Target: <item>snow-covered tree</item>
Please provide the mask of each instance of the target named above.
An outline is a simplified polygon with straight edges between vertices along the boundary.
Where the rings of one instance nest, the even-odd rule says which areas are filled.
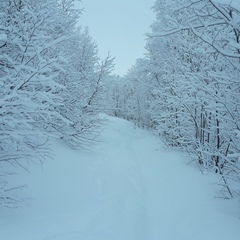
[[[103,94],[102,89],[105,83],[105,80],[111,72],[113,65],[113,60],[109,55],[105,60],[101,61],[98,56],[98,51],[97,46],[90,35],[88,28],[82,31],[79,29],[75,34],[77,35],[70,41],[64,43],[65,54],[68,61],[65,65],[66,71],[61,75],[60,82],[65,88],[60,94],[64,100],[64,105],[59,108],[60,113],[71,122],[67,131],[64,130],[61,137],[69,146],[76,148],[83,147],[95,138],[99,133],[100,122],[99,113],[103,110],[102,99]]]
[[[57,121],[62,124],[67,124],[67,122],[55,109],[61,102],[61,98],[56,94],[57,90],[61,87],[56,80],[61,71],[62,60],[58,50],[57,45],[67,37],[61,34],[55,34],[54,28],[60,25],[56,1],[14,0],[16,1],[4,1],[0,3],[1,18],[0,27],[1,36],[0,76],[1,80],[0,85],[0,117],[1,115],[0,136],[1,147],[0,156],[0,162],[6,162],[26,168],[25,163],[37,160],[42,161],[49,156],[49,151],[46,143],[48,139],[48,135],[45,129],[52,123]]]
[[[200,163],[204,163],[204,166],[209,169],[213,168],[215,172],[219,173],[228,192],[232,197],[236,189],[230,189],[228,182],[234,180],[239,182],[239,162],[237,156],[239,153],[239,141],[236,137],[236,132],[239,128],[238,116],[239,88],[239,40],[239,9],[234,7],[234,0],[231,4],[224,1],[216,1],[204,0],[200,1],[174,1],[165,3],[171,6],[162,16],[163,8],[159,8],[164,1],[156,1],[155,8],[157,15],[157,20],[153,27],[153,33],[149,35],[150,47],[156,48],[156,43],[167,39],[171,39],[171,45],[175,44],[175,58],[170,58],[176,67],[172,66],[173,72],[165,67],[160,72],[166,71],[166,86],[170,86],[174,97],[174,102],[167,100],[166,104],[173,103],[176,107],[176,124],[172,124],[170,132],[174,132],[176,136],[176,141],[183,145],[188,151],[192,152],[192,156],[196,156]],[[154,54],[150,54],[150,59],[153,59]],[[162,61],[158,57],[157,62]]]
[[[138,59],[135,64],[128,72],[124,77],[117,77],[109,84],[111,91],[112,95],[110,100],[113,101],[112,114],[116,116],[121,117],[134,122],[136,126],[143,127],[149,127],[151,120],[148,113],[149,109],[149,98],[150,92],[149,87],[148,76],[147,61],[143,59]]]
[[[9,199],[6,194],[11,187],[7,187],[7,177],[9,173],[8,165],[19,166],[27,170],[27,163],[38,161],[42,162],[52,155],[48,145],[48,138],[62,139],[73,147],[79,147],[83,143],[82,139],[93,139],[93,132],[100,106],[95,103],[100,99],[102,84],[113,66],[110,56],[98,66],[99,62],[96,45],[91,38],[87,30],[82,32],[74,27],[82,11],[74,8],[74,0],[8,0],[0,2],[0,112],[1,121],[0,128],[0,162],[2,169],[0,176],[0,203],[6,204]],[[15,203],[13,198],[11,204]]]
[[[136,122],[139,116],[137,100],[138,90],[142,88],[147,89],[141,99],[148,108],[147,112],[141,111],[141,119],[151,119],[151,124],[147,121],[140,126],[149,126],[160,135],[166,138],[167,142],[188,152],[200,165],[204,169],[212,170],[220,175],[224,187],[227,191],[228,196],[232,197],[239,192],[240,163],[239,158],[239,138],[237,132],[239,132],[239,76],[240,72],[239,61],[239,5],[235,2],[202,0],[197,1],[157,0],[153,8],[156,14],[156,20],[152,25],[152,33],[148,34],[148,39],[146,47],[148,51],[143,68],[147,73],[145,77],[140,70],[134,72],[127,82],[128,89],[133,89],[126,99],[129,106],[124,108],[122,116]],[[148,88],[144,87],[147,80]],[[127,96],[124,91],[122,96]]]

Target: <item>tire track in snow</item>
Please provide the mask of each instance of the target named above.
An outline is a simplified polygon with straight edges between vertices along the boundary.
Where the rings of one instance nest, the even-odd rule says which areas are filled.
[[[116,129],[114,135],[111,131],[111,136],[107,137],[107,144],[110,151],[108,151],[98,157],[96,169],[98,173],[96,179],[96,184],[98,187],[99,195],[98,202],[99,208],[92,221],[90,224],[89,232],[101,233],[105,239],[110,239],[110,235],[114,239],[117,235],[119,239],[145,240],[145,206],[144,197],[145,195],[142,182],[142,177],[135,152],[132,148],[133,143],[136,139],[136,136],[127,134],[129,133],[123,128],[124,132],[120,129]],[[114,228],[114,232],[110,231]]]

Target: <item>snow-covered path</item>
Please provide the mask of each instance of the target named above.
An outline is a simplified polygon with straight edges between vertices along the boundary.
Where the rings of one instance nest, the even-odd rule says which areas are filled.
[[[239,203],[214,198],[216,187],[212,183],[214,176],[202,176],[200,172],[192,166],[185,165],[187,159],[180,156],[181,154],[165,148],[159,140],[146,131],[135,129],[131,123],[115,118],[110,118],[103,133],[103,142],[96,145],[91,152],[76,152],[58,144],[55,145],[56,157],[54,161],[48,161],[45,165],[43,173],[39,167],[34,167],[30,175],[23,173],[16,177],[16,181],[24,181],[28,183],[30,190],[22,193],[35,199],[30,201],[31,206],[14,210],[1,209],[0,224],[0,239],[7,240],[161,240],[227,240],[240,240],[240,214]]]

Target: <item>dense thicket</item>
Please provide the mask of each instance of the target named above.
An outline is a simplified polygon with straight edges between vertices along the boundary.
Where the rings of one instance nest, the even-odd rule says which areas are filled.
[[[116,103],[115,114],[133,121],[139,126],[153,129],[167,140],[168,144],[179,147],[188,152],[191,156],[198,163],[202,170],[208,170],[219,174],[223,188],[224,197],[232,197],[240,194],[240,80],[240,8],[237,2],[203,0],[193,1],[171,1],[157,0],[153,8],[156,13],[156,20],[152,25],[152,33],[148,35],[148,40],[146,46],[148,52],[146,58],[138,60],[135,65],[118,85],[114,87],[114,99]]]
[[[113,65],[112,58],[108,56],[103,62],[99,61],[96,43],[92,39],[87,29],[83,30],[75,28],[82,11],[75,9],[73,0],[5,0],[0,2],[0,134],[0,205],[14,206],[17,200],[14,196],[10,194],[12,187],[8,186],[9,166],[19,166],[27,170],[27,163],[34,161],[42,161],[51,156],[47,141],[51,138],[61,139],[73,148],[83,147],[96,137],[96,128],[100,121],[98,115],[101,104],[99,100],[104,83],[104,79],[108,76]]]

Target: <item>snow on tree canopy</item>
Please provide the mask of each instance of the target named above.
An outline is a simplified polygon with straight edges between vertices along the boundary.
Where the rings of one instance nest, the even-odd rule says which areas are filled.
[[[7,35],[3,33],[1,34],[0,35],[0,42],[2,42],[3,40],[3,42],[7,41]]]
[[[239,11],[240,11],[240,1],[238,0],[214,0],[213,2],[220,4],[226,5],[230,5],[229,6],[234,8]]]
[[[0,35],[0,47],[2,47],[7,41],[7,35],[3,33],[1,34]]]

